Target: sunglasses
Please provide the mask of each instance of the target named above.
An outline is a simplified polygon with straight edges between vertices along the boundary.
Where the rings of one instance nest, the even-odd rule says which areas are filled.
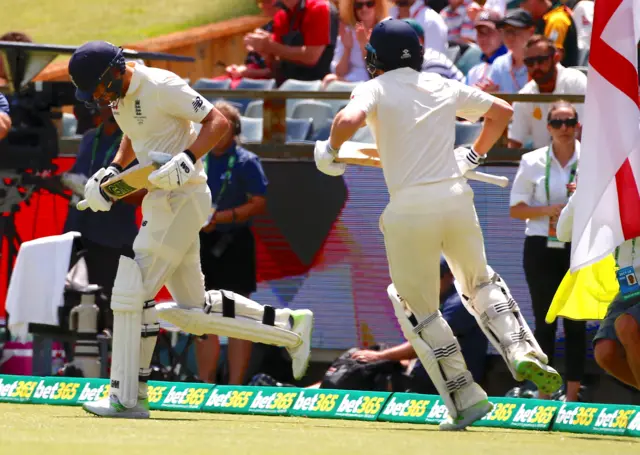
[[[530,57],[524,58],[524,62],[527,67],[532,67],[536,64],[539,64],[544,63],[550,59],[553,55],[554,54],[549,54],[547,55]]]
[[[365,6],[369,8],[374,8],[375,6],[375,0],[369,0],[371,1],[361,2],[355,2],[354,4],[354,8],[356,11],[361,9],[365,7]]]
[[[578,122],[577,118],[573,117],[574,118],[562,119],[552,119],[548,121],[548,124],[554,129],[559,129],[564,125],[568,127],[569,128],[576,127]]]

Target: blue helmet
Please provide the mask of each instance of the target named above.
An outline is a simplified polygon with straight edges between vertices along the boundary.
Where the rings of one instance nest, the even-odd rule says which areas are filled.
[[[68,68],[71,79],[76,88],[76,98],[81,101],[90,104],[97,102],[92,95],[100,84],[104,84],[105,90],[100,99],[110,104],[122,97],[123,80],[122,76],[127,68],[122,48],[104,41],[90,41],[77,48],[73,54],[69,63]]]
[[[417,34],[411,26],[403,20],[393,19],[385,19],[377,24],[372,31],[369,42],[365,47],[367,54],[365,59],[368,72],[373,76],[377,70],[389,71],[404,67],[408,67],[420,72],[423,62],[423,49]]]

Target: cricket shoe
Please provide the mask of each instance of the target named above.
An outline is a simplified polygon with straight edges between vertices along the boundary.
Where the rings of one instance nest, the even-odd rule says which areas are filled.
[[[449,416],[439,424],[439,429],[442,431],[458,431],[463,430],[468,426],[481,419],[490,412],[493,410],[493,404],[487,400],[483,400],[462,411],[459,411],[458,416],[454,418]]]
[[[292,359],[292,365],[293,375],[296,380],[301,379],[305,374],[309,364],[311,349],[311,341],[314,319],[313,313],[309,310],[296,310],[291,312],[292,326],[291,330],[299,336],[301,341],[295,348],[286,348]]]
[[[563,384],[562,378],[558,372],[550,366],[545,364],[532,354],[526,354],[522,355],[516,355],[513,361],[513,367],[517,375],[525,380],[529,380],[535,384],[540,392],[546,394],[550,395],[559,390]]]
[[[108,397],[97,401],[84,403],[83,406],[83,410],[91,414],[102,417],[115,418],[142,419],[146,419],[150,417],[148,399],[139,399],[134,407],[128,408],[121,404],[118,398],[114,394]]]

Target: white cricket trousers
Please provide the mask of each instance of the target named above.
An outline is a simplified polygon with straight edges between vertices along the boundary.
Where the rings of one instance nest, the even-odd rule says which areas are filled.
[[[153,299],[165,284],[176,302],[183,306],[197,307],[204,304],[205,292],[204,277],[201,270],[200,255],[199,231],[207,219],[211,209],[211,193],[206,183],[183,186],[177,191],[154,190],[147,194],[142,203],[143,223],[133,245],[136,261],[141,270],[145,292],[145,301]]]
[[[483,237],[473,202],[473,191],[464,178],[445,181],[402,189],[393,193],[389,203],[381,215],[380,224],[384,237],[391,278],[398,292],[407,302],[418,321],[424,320],[439,309],[440,273],[440,255],[444,255],[454,276],[461,285],[465,295],[469,297],[475,287],[489,280]]]

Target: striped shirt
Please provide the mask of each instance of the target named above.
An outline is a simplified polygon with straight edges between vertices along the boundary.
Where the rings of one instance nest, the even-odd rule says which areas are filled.
[[[448,41],[470,40],[475,42],[476,38],[476,31],[473,23],[466,12],[471,0],[465,0],[462,4],[453,9],[450,5],[445,7],[440,13],[446,23],[448,30]]]
[[[464,82],[464,75],[446,55],[433,49],[425,48],[424,51],[424,59],[422,67],[422,72],[436,73],[447,79],[452,79],[460,82]]]

